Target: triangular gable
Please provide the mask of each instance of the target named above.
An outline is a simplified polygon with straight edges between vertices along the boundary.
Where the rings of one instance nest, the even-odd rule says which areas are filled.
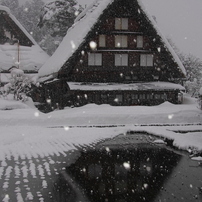
[[[72,66],[72,60],[75,61],[75,55],[79,55],[85,45],[87,39],[88,39],[93,31],[100,22],[103,17],[107,14],[108,10],[112,9],[115,3],[122,3],[122,0],[97,0],[91,5],[82,13],[77,18],[74,25],[68,30],[67,34],[58,48],[51,58],[43,65],[39,72],[39,76],[40,78],[48,76],[50,78],[51,75],[56,76],[61,69],[66,69],[66,73],[70,73]],[[153,19],[147,12],[140,0],[132,1],[130,0],[133,6],[136,6],[136,11],[141,17],[144,22],[144,25],[147,24],[149,29],[148,32],[153,33],[157,36],[156,39],[161,46],[166,50],[163,51],[167,53],[166,57],[169,57],[172,67],[173,63],[177,69],[178,68],[179,73],[179,77],[185,77],[186,72],[181,62],[172,48],[166,39],[161,33],[158,27]],[[131,8],[132,12],[135,8]]]
[[[1,71],[6,71],[12,66],[17,66],[21,69],[28,72],[37,72],[49,57],[39,46],[33,38],[13,15],[11,14],[10,9],[4,6],[0,6],[0,65]]]
[[[11,14],[10,9],[4,6],[0,6],[0,18],[1,28],[5,29],[13,35],[12,38],[18,40],[20,45],[26,46],[30,46],[35,45],[37,44],[35,40],[33,38],[26,30],[16,18]]]

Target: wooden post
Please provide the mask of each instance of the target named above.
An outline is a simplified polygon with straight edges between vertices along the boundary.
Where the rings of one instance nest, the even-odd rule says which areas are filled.
[[[20,63],[20,48],[19,39],[17,44],[18,58],[18,70],[20,66],[19,67]]]

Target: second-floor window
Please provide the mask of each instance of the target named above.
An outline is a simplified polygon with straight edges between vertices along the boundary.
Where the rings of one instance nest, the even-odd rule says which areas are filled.
[[[115,29],[118,30],[128,30],[128,18],[115,18]]]
[[[137,48],[143,48],[143,36],[137,36]]]
[[[88,65],[91,66],[101,66],[102,64],[102,54],[100,53],[89,53],[88,56]]]
[[[121,48],[128,47],[128,39],[126,35],[119,35],[115,36],[115,47],[117,48]]]
[[[146,66],[144,67],[149,66],[153,66],[153,55],[151,54],[141,54],[140,57],[140,66]]]
[[[104,35],[99,35],[99,47],[106,47],[106,36]]]
[[[128,66],[128,54],[115,54],[115,66]]]

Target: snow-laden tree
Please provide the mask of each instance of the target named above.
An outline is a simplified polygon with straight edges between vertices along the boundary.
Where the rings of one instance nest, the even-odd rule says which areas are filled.
[[[173,42],[171,39],[168,39],[169,42],[172,47],[175,51],[185,68],[187,73],[186,78],[185,86],[187,93],[188,93],[192,96],[197,96],[200,88],[202,87],[202,61],[198,58],[193,55],[189,54],[182,53]]]
[[[40,20],[38,24],[38,25],[41,29],[44,25],[48,28],[50,35],[54,37],[57,36],[64,37],[69,27],[71,27],[77,15],[82,11],[82,7],[78,5],[78,3],[74,0],[56,0],[58,1],[53,1],[49,3],[48,3],[42,8],[41,13]]]
[[[199,109],[201,109],[202,111],[202,86],[199,90],[199,94],[198,103]]]
[[[14,101],[15,100],[27,101],[28,97],[27,96],[31,90],[32,86],[34,83],[31,78],[25,75],[23,70],[16,68],[18,67],[13,66],[10,70],[10,76],[9,83],[5,84],[3,88],[3,94],[5,97],[9,94],[13,94]]]
[[[77,16],[83,9],[76,1],[77,0],[59,0],[57,1],[53,1],[49,3],[45,4],[41,10],[40,21],[39,19],[38,27],[39,27],[46,30],[46,33],[42,39],[39,43],[42,48],[51,56],[59,45],[66,33],[69,27],[71,27],[74,22],[74,21]]]
[[[15,16],[26,29],[33,37],[37,42],[41,41],[42,38],[46,32],[38,27],[37,25],[39,21],[40,11],[43,6],[44,6],[44,2],[41,0],[30,0],[32,1],[27,1],[15,10]]]
[[[11,11],[15,13],[16,8],[20,7],[19,6],[19,1],[17,0],[0,0],[0,5],[2,5],[8,7]]]
[[[62,41],[63,37],[58,37],[60,36],[54,37],[53,37],[49,34],[47,34],[43,36],[42,40],[38,43],[43,50],[46,51],[47,54],[52,55],[55,51],[60,43]]]
[[[187,74],[187,80],[185,83],[185,87],[188,93],[192,96],[197,96],[200,88],[202,85],[202,61],[198,58],[190,54],[186,55],[187,54],[180,54],[180,56],[179,56],[186,70]]]

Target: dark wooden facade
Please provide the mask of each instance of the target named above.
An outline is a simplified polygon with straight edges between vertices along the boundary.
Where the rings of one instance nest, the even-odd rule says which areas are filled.
[[[102,90],[98,91],[78,90],[71,90],[71,92],[68,97],[68,102],[67,100],[66,105],[71,106],[81,106],[87,104],[93,103],[98,104],[98,105],[107,103],[113,106],[137,106],[144,105],[148,106],[157,105],[162,103],[166,101],[168,101],[175,104],[181,104],[183,101],[183,97],[182,93],[178,90],[174,90],[146,90],[148,91],[142,90],[137,91],[133,90],[120,90],[106,91]]]
[[[111,85],[114,83],[140,83],[157,81],[168,82],[176,82],[185,77],[182,66],[177,61],[167,44],[160,34],[151,20],[136,0],[114,0],[113,3],[109,4],[104,10],[88,33],[81,42],[77,49],[72,51],[72,54],[61,67],[58,73],[57,79],[69,82],[89,83],[107,83]],[[173,103],[182,103],[182,98],[181,89],[171,88],[160,89],[156,88],[148,90],[104,90],[95,90],[97,91],[79,89],[75,90],[70,88],[70,92],[67,92],[69,98],[64,101],[65,105],[71,104],[75,106],[79,106],[89,103],[119,105],[154,105],[159,104],[165,101],[169,101]],[[85,15],[90,15],[90,12]],[[85,27],[80,28],[85,30]],[[117,95],[119,99],[117,100]]]
[[[68,85],[66,81],[64,80],[55,80],[53,81],[47,82],[42,84],[38,87],[33,87],[31,93],[30,91],[30,95],[35,103],[36,107],[40,110],[44,112],[49,112],[55,109],[62,109],[66,106],[70,106],[72,105],[70,101],[70,90]]]
[[[122,82],[167,81],[173,80],[184,77],[184,75],[178,66],[173,57],[147,17],[143,12],[141,8],[136,1],[126,0],[117,0],[108,7],[100,17],[95,25],[88,34],[79,48],[65,64],[59,73],[60,77],[67,77],[68,81],[85,82]],[[100,60],[99,64],[89,64],[89,58],[92,53],[94,55],[99,54]],[[127,21],[126,28],[116,28],[116,19],[122,20],[123,19]],[[116,57],[125,55],[125,64],[116,64]],[[150,57],[149,65],[147,65],[145,61],[141,61],[142,57],[146,57]],[[100,36],[104,37],[105,42],[101,42]],[[116,45],[121,39],[124,44]],[[90,46],[93,41],[95,47]],[[138,39],[143,41],[138,43]]]

